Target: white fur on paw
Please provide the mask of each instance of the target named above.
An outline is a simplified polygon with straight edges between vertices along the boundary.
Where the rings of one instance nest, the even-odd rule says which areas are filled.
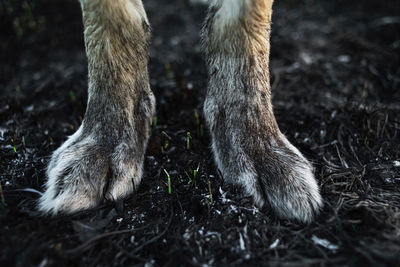
[[[81,128],[73,135],[58,149],[54,152],[47,170],[47,175],[46,190],[39,202],[39,208],[42,212],[55,215],[60,212],[69,213],[93,207],[100,203],[102,195],[102,190],[106,183],[106,177],[108,170],[108,159],[102,155],[104,152],[102,148],[97,146],[95,140],[89,136],[79,140],[81,133]]]
[[[138,161],[132,160],[134,156],[132,150],[126,143],[122,143],[116,147],[111,157],[112,159],[112,163],[113,176],[110,183],[106,197],[107,199],[114,200],[125,197],[131,193],[137,188],[140,183],[142,175],[142,158]]]
[[[141,157],[135,157],[135,153],[126,143],[122,143],[113,149],[109,149],[101,145],[94,136],[89,135],[82,137],[81,127],[74,135],[70,136],[64,144],[53,153],[52,157],[47,170],[47,181],[45,185],[46,191],[40,199],[38,207],[43,213],[55,215],[59,213],[72,213],[81,210],[92,208],[98,205],[106,198],[110,200],[115,200],[126,196],[133,192],[140,182],[142,171]]]
[[[319,192],[319,188],[313,173],[313,169],[310,163],[304,157],[297,148],[290,143],[285,136],[281,135],[281,139],[288,149],[294,154],[289,156],[285,150],[276,149],[275,151],[281,158],[283,163],[292,163],[285,166],[290,170],[287,178],[283,186],[280,186],[267,195],[270,205],[274,208],[275,212],[280,218],[294,219],[304,223],[310,223],[319,212],[323,205],[322,197]]]
[[[242,152],[240,146],[231,149],[228,155],[230,164],[224,165],[215,140],[213,140],[212,147],[217,165],[226,180],[241,186],[246,194],[252,196],[255,203],[258,207],[263,207],[267,202],[271,207],[276,215],[284,219],[291,219],[306,223],[311,222],[319,212],[323,205],[323,203],[316,180],[313,173],[313,168],[300,152],[282,134],[280,142],[274,142],[269,152],[272,156],[266,157],[264,161],[257,166],[253,159],[246,155]]]

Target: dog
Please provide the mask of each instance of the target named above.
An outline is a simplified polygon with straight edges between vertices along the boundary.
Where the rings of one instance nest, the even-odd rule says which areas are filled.
[[[280,131],[273,112],[271,98],[269,64],[271,19],[273,0],[214,0],[210,2],[202,33],[202,46],[208,68],[209,82],[203,111],[212,141],[211,146],[216,164],[226,182],[239,185],[247,195],[251,195],[258,208],[268,204],[279,218],[308,223],[312,221],[322,208],[323,203],[311,164],[288,140]],[[46,174],[45,192],[39,201],[39,210],[46,214],[72,213],[97,206],[105,199],[113,201],[128,196],[139,186],[142,175],[144,156],[149,136],[151,122],[155,111],[155,99],[149,84],[148,64],[151,30],[142,0],[80,0],[83,18],[85,43],[89,76],[87,109],[81,125],[77,131],[53,153]]]

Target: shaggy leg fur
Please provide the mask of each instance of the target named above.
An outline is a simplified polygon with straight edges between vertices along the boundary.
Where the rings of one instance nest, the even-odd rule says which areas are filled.
[[[147,67],[150,29],[141,0],[81,0],[81,4],[85,31],[85,43],[89,66],[89,77],[88,104],[84,120],[79,130],[54,152],[47,170],[46,190],[39,203],[39,209],[46,213],[56,214],[60,212],[69,213],[96,206],[105,198],[113,200],[129,195],[140,183],[145,149],[147,144],[149,128],[154,110],[154,98],[149,86]]]
[[[280,131],[276,122],[272,109],[269,76],[269,41],[273,0],[216,0],[211,4],[203,32],[203,48],[206,53],[210,79],[204,107],[204,112],[212,138],[212,148],[217,165],[223,175],[225,180],[242,186],[247,194],[251,195],[258,207],[268,203],[279,217],[297,220],[303,222],[310,222],[322,206],[322,201],[311,165]]]

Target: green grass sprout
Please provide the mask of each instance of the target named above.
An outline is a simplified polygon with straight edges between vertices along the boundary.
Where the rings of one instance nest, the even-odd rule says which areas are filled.
[[[71,90],[69,92],[69,96],[71,101],[74,102],[76,99],[75,93]]]
[[[157,118],[158,120],[157,116],[155,116],[153,117],[153,121],[152,125],[153,123],[153,127],[154,129],[157,125]]]
[[[190,148],[190,139],[191,137],[190,132],[187,132],[186,141],[186,147],[188,151]]]
[[[22,137],[22,141],[24,149],[26,149],[25,137],[23,135]]]
[[[168,194],[172,194],[171,181],[169,173],[164,169],[163,169],[167,176],[168,180]]]
[[[198,112],[196,111],[195,110],[194,118],[195,116],[196,126],[199,126],[200,125],[200,121]]]
[[[197,176],[198,170],[199,169],[195,169],[193,175],[193,180],[195,180]]]
[[[161,152],[163,153],[168,150],[169,145],[169,141],[167,139],[166,141],[165,139],[164,144],[161,145]]]
[[[36,26],[36,22],[33,15],[32,9],[28,2],[26,1],[25,0],[22,4],[23,10],[24,8],[25,16],[28,22],[28,26],[31,28],[35,28]]]
[[[169,147],[169,142],[172,138],[164,131],[162,131],[162,137],[161,152],[164,153]]]
[[[192,179],[189,174],[185,171],[186,176],[187,176],[189,181],[188,182],[189,185],[193,184],[192,183]]]
[[[368,83],[366,82],[364,82],[361,94],[361,101],[364,101],[366,98],[368,94]]]
[[[191,184],[189,185],[194,186],[196,179],[196,178],[198,175],[200,164],[200,162],[197,167],[197,169],[194,169],[193,172],[193,178],[192,180],[187,172],[185,172],[189,180],[188,184]]]
[[[208,180],[208,184],[210,199],[212,205],[214,203],[213,198],[211,187],[211,182],[212,181]]]
[[[172,80],[174,77],[174,75],[172,71],[171,66],[169,63],[166,63],[165,66],[166,75],[168,79]]]
[[[13,149],[13,150],[16,154],[17,152],[14,142],[14,140],[12,137],[11,141]]]
[[[152,120],[152,124],[150,126],[152,127],[149,127],[149,135],[152,136],[152,132],[154,128],[155,129],[157,125],[157,116],[154,116]]]
[[[200,163],[199,163],[197,167],[198,168],[194,170],[193,173],[193,177],[192,186],[193,186],[196,180],[197,175],[199,171]]]

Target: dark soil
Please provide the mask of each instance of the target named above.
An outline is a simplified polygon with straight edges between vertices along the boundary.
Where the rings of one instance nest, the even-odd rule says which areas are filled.
[[[199,32],[206,8],[183,0],[145,0],[147,11],[153,27],[153,41],[150,67],[151,85],[157,97],[157,122],[152,131],[145,162],[145,174],[139,190],[126,200],[116,203],[106,203],[97,209],[69,216],[50,218],[41,217],[35,206],[45,180],[45,168],[51,154],[79,126],[86,107],[87,93],[87,62],[85,57],[79,3],[74,0],[2,0],[0,4],[0,176],[0,266],[91,266],[144,265],[148,266],[207,265],[358,265],[397,265],[400,258],[400,6],[397,0],[336,0],[276,0],[273,22],[271,65],[274,109],[281,129],[288,137],[314,164],[325,203],[324,209],[314,223],[306,225],[276,219],[268,209],[258,210],[252,204],[251,199],[241,196],[240,190],[224,183],[216,170],[209,147],[210,141],[201,113],[207,81],[207,77],[199,43]],[[164,169],[171,175],[172,193],[168,195],[168,184]],[[193,173],[198,167],[198,175],[193,183]],[[186,133],[190,131],[189,148]]]

